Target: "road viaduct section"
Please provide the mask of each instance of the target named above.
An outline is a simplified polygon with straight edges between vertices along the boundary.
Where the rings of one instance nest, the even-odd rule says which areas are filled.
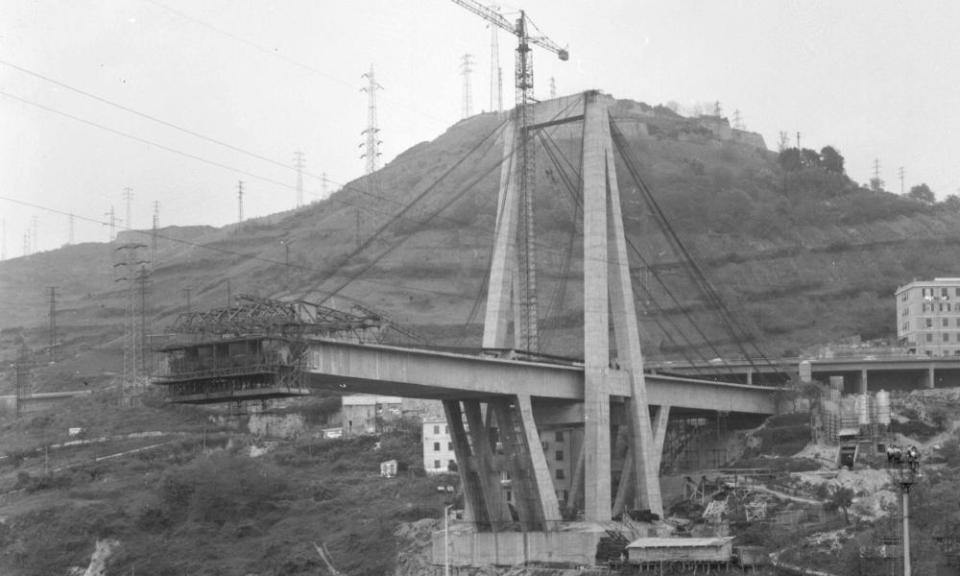
[[[832,377],[843,377],[845,394],[862,394],[878,390],[910,390],[928,388],[960,387],[960,357],[892,356],[877,356],[867,355],[862,357],[823,358],[806,360],[810,365],[810,372],[814,379],[826,382]],[[765,384],[771,376],[776,378],[773,368],[762,364],[733,360],[726,360],[721,363],[713,364],[663,363],[647,367],[655,372],[683,376],[694,375],[698,378],[711,379],[718,377],[748,384]],[[799,358],[792,361],[795,366],[802,362]]]

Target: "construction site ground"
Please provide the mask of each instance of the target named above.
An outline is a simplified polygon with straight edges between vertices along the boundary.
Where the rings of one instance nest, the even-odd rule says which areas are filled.
[[[440,574],[429,549],[432,535],[442,528],[442,508],[455,503],[454,496],[437,488],[457,481],[415,473],[421,455],[416,429],[375,437],[322,440],[309,431],[297,439],[263,438],[224,424],[228,420],[194,408],[175,408],[148,396],[121,408],[110,394],[73,399],[67,407],[0,423],[3,441],[0,463],[0,573],[15,575],[60,573],[69,566],[83,570],[93,561],[109,568],[108,573],[197,574],[318,574],[327,570],[314,546],[325,545],[334,564],[343,574]],[[777,437],[760,429],[742,435],[741,473],[727,470],[689,474],[708,488],[686,499],[675,499],[663,521],[611,524],[608,528],[628,539],[638,536],[735,536],[734,545],[757,547],[782,562],[838,574],[869,574],[894,561],[878,552],[894,550],[899,526],[897,496],[881,456],[864,454],[851,471],[836,468],[837,446],[809,443],[789,456],[757,439]],[[921,474],[913,493],[915,563],[929,574],[956,574],[951,544],[960,532],[960,443],[957,438],[958,390],[914,391],[894,401],[894,415],[908,429],[918,422],[937,432],[926,437],[893,436],[893,441],[918,445],[923,456]],[[611,572],[608,564],[593,566],[549,566],[460,568],[458,575],[556,575]],[[402,468],[398,478],[379,477],[379,462],[397,458]],[[852,496],[847,503],[836,495],[846,487]],[[748,474],[766,464],[770,474]],[[69,436],[69,428],[82,428],[80,436]]]

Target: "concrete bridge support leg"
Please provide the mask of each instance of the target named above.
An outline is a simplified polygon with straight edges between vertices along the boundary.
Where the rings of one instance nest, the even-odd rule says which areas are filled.
[[[559,506],[546,463],[539,437],[533,420],[529,397],[514,397],[514,400],[496,400],[491,403],[499,427],[500,437],[511,474],[511,487],[515,496],[514,500],[521,525],[524,530],[550,530],[560,519]]]
[[[610,430],[610,396],[608,392],[605,371],[587,368],[586,373],[584,439],[584,509],[586,521],[604,522],[611,520],[611,453]]]
[[[485,508],[480,477],[477,470],[463,421],[463,416],[459,402],[452,400],[444,400],[443,405],[453,445],[464,495],[464,503],[466,519],[475,523],[481,527],[489,525],[490,521]]]
[[[652,464],[652,468],[656,469],[658,474],[661,465],[666,434],[670,412],[670,406],[659,406],[655,412],[652,425],[653,433],[653,454],[656,460]]]
[[[936,384],[935,377],[935,371],[933,366],[929,366],[926,381],[926,387],[931,389],[935,388]]]
[[[539,500],[539,504],[547,529],[551,529],[562,519],[559,507],[559,503],[538,430],[534,419],[531,398],[527,395],[517,395],[516,404],[526,441],[530,454],[532,470]]]
[[[670,410],[670,406],[659,406],[655,411],[652,428],[652,437],[653,443],[651,455],[651,459],[646,468],[656,473],[655,482],[659,490],[659,473]],[[624,511],[628,503],[635,498],[635,489],[636,483],[632,481],[635,468],[634,464],[635,450],[628,450],[625,459],[612,512],[614,517]],[[651,508],[644,502],[636,506],[640,509],[648,508],[655,513],[662,515],[662,504],[659,512]]]
[[[489,433],[490,427],[485,425],[479,400],[463,401],[473,456],[473,463],[477,472],[484,506],[492,530],[497,531],[512,520],[500,481],[499,471],[495,465],[491,438]]]
[[[570,510],[580,510],[583,503],[583,489],[585,473],[585,443],[581,443],[576,462],[568,500],[565,507]]]

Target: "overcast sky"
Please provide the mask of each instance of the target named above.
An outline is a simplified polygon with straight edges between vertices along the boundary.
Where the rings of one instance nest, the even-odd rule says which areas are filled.
[[[295,149],[303,150],[308,174],[329,176],[329,191],[363,173],[361,134],[368,119],[363,74],[372,64],[383,90],[378,93],[383,162],[418,142],[434,138],[462,116],[461,55],[473,53],[473,110],[489,109],[490,32],[483,20],[448,0],[389,0],[338,2],[319,0],[73,0],[3,0],[0,6],[0,218],[4,219],[7,258],[22,255],[24,234],[36,216],[40,250],[55,248],[68,241],[68,213],[75,213],[75,241],[106,241],[105,213],[113,206],[119,219],[125,219],[124,187],[133,189],[131,226],[150,227],[154,200],[160,202],[160,224],[226,224],[237,220],[236,181],[245,180],[245,217],[292,208],[296,203],[295,173],[289,169]],[[542,32],[571,51],[569,63],[537,48],[534,55],[538,98],[548,97],[551,76],[560,95],[595,88],[616,96],[650,103],[719,101],[726,116],[738,111],[747,129],[760,132],[774,149],[779,131],[800,132],[804,147],[836,146],[846,158],[849,176],[862,183],[870,179],[876,157],[888,190],[900,192],[899,167],[904,166],[906,188],[924,181],[942,198],[960,189],[960,123],[956,106],[960,105],[960,3],[953,1],[852,0],[838,1],[711,0],[611,1],[532,0],[502,9],[511,17],[522,6]],[[512,105],[513,36],[499,35],[505,105]],[[228,148],[80,94],[75,89],[233,147]],[[306,201],[322,196],[322,180],[305,177]]]

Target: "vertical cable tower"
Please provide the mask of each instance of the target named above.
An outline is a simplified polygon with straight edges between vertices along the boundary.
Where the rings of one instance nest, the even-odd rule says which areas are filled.
[[[39,235],[38,231],[39,221],[39,216],[34,215],[31,220],[32,232],[31,237],[32,243],[31,241],[32,246],[31,253],[39,252]]]
[[[125,202],[125,218],[124,225],[127,230],[133,230],[132,215],[132,202],[134,194],[132,188],[126,187],[123,191],[123,198]]]
[[[32,246],[31,236],[31,232],[29,228],[24,232],[23,239],[23,256],[25,257],[30,255]]]
[[[142,377],[148,376],[147,347],[147,297],[149,286],[150,270],[146,264],[141,264],[137,273],[135,279],[139,293],[139,355],[140,363],[139,370]]]
[[[148,261],[141,259],[140,250],[147,247],[143,244],[137,243],[126,243],[116,247],[117,261],[113,264],[116,272],[115,281],[123,285],[126,293],[126,302],[124,320],[124,336],[122,378],[120,385],[120,399],[122,404],[125,397],[125,389],[136,387],[141,383],[141,367],[143,352],[143,331],[140,325],[141,313],[137,296],[138,273]]]
[[[552,99],[557,97],[557,91],[555,77],[551,76],[549,84],[550,88],[550,98]]]
[[[303,192],[303,170],[305,163],[304,153],[300,150],[296,150],[294,153],[294,165],[297,172],[296,197],[296,208],[302,207],[304,203]]]
[[[471,74],[473,70],[472,54],[467,53],[462,56],[460,68],[463,79],[462,110],[462,117],[466,118],[472,115],[472,97]]]
[[[870,183],[873,190],[878,191],[883,190],[884,183],[880,176],[880,163],[878,158],[875,158],[873,166],[873,176]]]
[[[369,71],[361,76],[368,80],[367,86],[360,89],[368,94],[368,116],[367,127],[362,133],[365,137],[365,142],[360,145],[365,147],[365,151],[361,158],[366,160],[366,174],[371,174],[379,168],[379,158],[381,154],[379,148],[382,142],[379,138],[379,132],[377,110],[376,91],[384,89],[376,80],[372,63]]]
[[[109,217],[108,224],[108,242],[114,242],[116,235],[116,219],[115,210],[112,204],[108,213],[107,211],[104,215]]]
[[[382,142],[379,138],[379,133],[376,98],[376,91],[384,89],[376,80],[372,63],[369,72],[361,75],[368,80],[367,86],[360,89],[368,95],[368,118],[367,127],[362,133],[365,137],[365,142],[360,145],[365,147],[365,153],[360,157],[366,159],[367,189],[371,197],[375,196],[379,188],[379,184],[376,172],[379,167],[379,158],[381,154],[379,148]],[[361,217],[358,197],[355,207],[355,234],[356,246],[360,246],[362,242],[361,235]]]
[[[22,414],[22,407],[24,399],[28,394],[31,364],[30,353],[25,341],[22,341],[15,365],[15,383],[16,405],[16,416],[19,418]]]
[[[155,261],[156,260],[157,244],[157,236],[159,225],[159,212],[160,202],[155,200],[153,203],[152,228],[151,243],[151,259]]]
[[[898,172],[900,183],[900,196],[904,195],[905,191],[905,170],[903,166],[900,166]]]
[[[243,203],[243,180],[238,181],[237,193],[238,203],[238,222],[242,222],[244,220]]]
[[[50,359],[55,360],[57,356],[57,337],[56,314],[56,286],[48,287],[49,293],[49,335],[48,354]]]

